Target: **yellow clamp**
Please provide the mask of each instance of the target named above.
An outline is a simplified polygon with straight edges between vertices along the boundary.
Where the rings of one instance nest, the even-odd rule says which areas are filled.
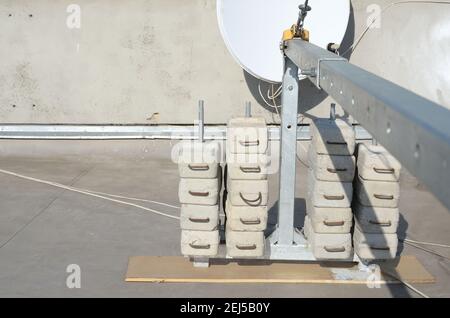
[[[305,41],[309,41],[310,35],[309,31],[305,29],[302,30],[300,35],[297,35],[297,26],[294,24],[291,28],[284,31],[283,34],[283,39],[282,37],[283,42],[286,41],[291,40],[295,38],[300,38]]]

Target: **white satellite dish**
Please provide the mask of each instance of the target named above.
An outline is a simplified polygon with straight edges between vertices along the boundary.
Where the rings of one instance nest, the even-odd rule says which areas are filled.
[[[228,49],[235,59],[247,72],[260,79],[270,82],[281,82],[283,71],[283,58],[279,48],[283,32],[297,22],[299,11],[298,6],[304,3],[304,0],[217,0],[217,12],[220,31]],[[350,0],[310,0],[309,4],[312,8],[305,20],[305,28],[310,30],[310,42],[326,49],[328,43],[341,43],[347,28],[350,12]]]

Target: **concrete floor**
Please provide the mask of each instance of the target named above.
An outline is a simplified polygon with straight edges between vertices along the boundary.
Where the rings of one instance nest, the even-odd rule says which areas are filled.
[[[179,226],[176,220],[161,217],[148,212],[99,199],[6,175],[0,173],[0,297],[7,297],[259,297],[416,297],[417,295],[400,285],[391,285],[376,289],[370,289],[365,286],[343,285],[253,285],[249,284],[235,285],[125,283],[124,278],[129,257],[136,255],[179,255]],[[156,200],[177,205],[177,167],[170,159],[171,142],[155,141],[0,141],[0,168],[26,175],[87,189]],[[450,213],[412,177],[405,172],[402,177],[401,211],[403,215],[401,231],[406,232],[411,239],[450,244]],[[437,279],[437,284],[415,286],[432,297],[450,297],[450,261],[405,245],[404,254],[414,254]],[[70,264],[78,264],[81,268],[81,289],[68,289],[66,285],[66,267]],[[298,185],[299,209],[303,209],[302,198],[305,192],[305,168],[299,164],[298,175]],[[272,206],[277,195],[277,176],[270,179]],[[168,213],[177,214],[177,210],[145,204]],[[434,248],[433,249],[450,257],[450,250]]]

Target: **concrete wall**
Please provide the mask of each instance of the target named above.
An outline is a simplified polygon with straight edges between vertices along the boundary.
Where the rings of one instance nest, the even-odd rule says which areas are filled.
[[[215,0],[0,0],[0,123],[37,123],[138,124],[192,123],[195,118],[198,98],[206,100],[206,119],[208,123],[226,123],[230,116],[242,114],[244,102],[249,99],[254,105],[254,114],[265,116],[269,122],[277,121],[276,114],[264,107],[257,91],[258,81],[241,70],[226,49],[217,26]],[[450,5],[408,4],[392,7],[383,14],[381,28],[369,31],[351,58],[353,62],[435,101],[450,107],[450,87],[447,73],[450,68]],[[315,89],[311,83],[304,81],[301,86],[301,111],[308,111],[310,117],[327,115],[331,99]],[[343,47],[347,47],[364,28],[368,18],[367,5],[375,3],[382,7],[393,1],[385,0],[352,0],[353,12]],[[67,8],[73,2],[81,7],[81,29],[67,27]]]

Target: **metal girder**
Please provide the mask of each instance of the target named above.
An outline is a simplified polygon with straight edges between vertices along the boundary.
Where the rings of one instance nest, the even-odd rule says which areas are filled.
[[[4,125],[0,125],[0,139],[18,139],[61,140],[122,140],[143,139],[166,140],[189,140],[198,138],[198,128],[193,126],[166,126],[160,125],[156,126],[134,125],[32,125],[21,125],[8,124]],[[226,126],[204,126],[204,138],[207,140],[226,140]],[[304,141],[310,140],[310,130],[308,125],[297,126],[297,140]],[[372,137],[361,126],[355,126],[357,140],[370,140]],[[276,141],[280,139],[279,127],[275,126],[269,126],[269,140]]]
[[[332,97],[368,131],[374,138],[394,155],[403,165],[408,170],[427,186],[446,207],[450,209],[450,111],[442,106],[417,95],[393,83],[353,65],[322,48],[301,40],[291,40],[286,43],[285,55],[290,59],[303,71],[310,71],[314,76],[309,76],[310,80],[315,83]]]

